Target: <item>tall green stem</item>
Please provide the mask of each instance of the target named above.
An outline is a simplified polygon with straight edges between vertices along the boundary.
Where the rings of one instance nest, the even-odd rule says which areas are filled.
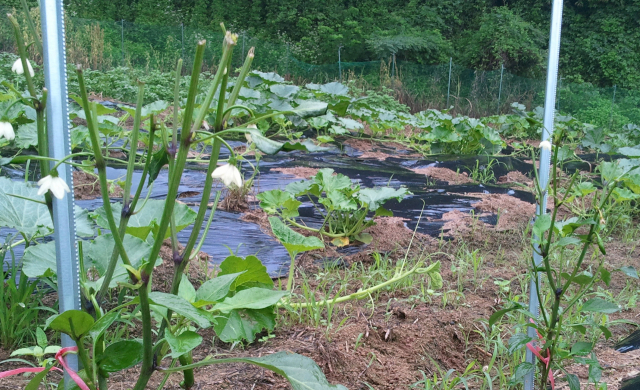
[[[118,228],[118,235],[123,240],[129,220],[132,214],[136,212],[136,207],[146,180],[152,158],[156,127],[155,120],[155,116],[151,115],[150,119],[149,142],[145,164],[137,187],[136,192],[130,205],[130,212],[122,215],[120,221]],[[101,302],[102,298],[105,297],[109,290],[109,285],[116,267],[120,252],[117,246],[115,246],[113,251],[106,271],[103,279],[103,283],[96,297],[96,301]]]
[[[79,65],[77,69],[79,87],[83,104],[88,128],[92,146],[94,152],[95,164],[97,169],[101,188],[101,193],[106,217],[116,246],[125,265],[131,265],[121,238],[118,232],[119,230],[116,225],[112,210],[108,192],[108,187],[106,171],[106,165],[100,149],[99,136],[98,130],[96,126],[97,120],[97,109],[95,104],[90,104],[86,90],[83,75],[82,69]]]
[[[192,139],[191,124],[197,92],[198,81],[201,69],[206,41],[200,41],[197,46],[187,103],[185,109],[179,148],[176,158],[174,172],[170,175],[169,184],[165,205],[157,234],[147,262],[141,271],[142,285],[139,290],[140,304],[142,314],[143,338],[143,352],[142,369],[134,390],[143,390],[146,386],[153,371],[153,343],[151,331],[152,325],[150,315],[150,309],[147,288],[161,248],[173,211],[181,178]]]
[[[130,149],[124,188],[123,199],[123,215],[132,213],[134,211],[129,209],[129,202],[131,195],[132,178],[133,176],[135,162],[137,155],[139,131],[141,123],[141,117],[144,95],[144,83],[138,80],[138,91],[135,115],[134,116],[134,122],[133,129],[130,136]]]

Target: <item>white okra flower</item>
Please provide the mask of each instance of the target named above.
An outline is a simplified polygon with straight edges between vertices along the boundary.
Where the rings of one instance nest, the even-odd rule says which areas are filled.
[[[552,146],[550,142],[547,140],[540,142],[540,148],[544,150],[550,151]]]
[[[14,63],[11,69],[11,70],[17,74],[23,74],[24,72],[23,63],[22,65],[22,61],[19,57]],[[28,59],[26,60],[29,73],[32,78],[35,74],[29,60]]]
[[[15,137],[15,133],[11,124],[11,123],[3,121],[0,121],[0,138],[5,138],[9,141],[13,140]]]
[[[217,168],[211,173],[212,178],[222,180],[225,186],[230,187],[234,185],[239,188],[242,186],[243,181],[240,172],[235,165],[231,164],[226,164]]]
[[[48,175],[41,179],[37,183],[40,187],[37,193],[39,195],[43,195],[50,190],[53,195],[58,199],[63,199],[65,192],[68,193],[70,192],[70,188],[64,180],[57,176]]]

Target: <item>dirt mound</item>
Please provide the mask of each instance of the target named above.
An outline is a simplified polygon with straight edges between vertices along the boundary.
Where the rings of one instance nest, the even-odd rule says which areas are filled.
[[[297,178],[304,179],[308,179],[314,176],[318,173],[319,169],[312,168],[306,167],[295,167],[291,168],[274,168],[270,171],[291,175]]]
[[[466,172],[461,173],[455,172],[447,168],[427,167],[423,168],[416,168],[411,170],[419,174],[423,174],[428,176],[439,181],[444,181],[451,185],[454,185],[470,183],[474,183],[474,181],[470,178]]]
[[[518,183],[523,184],[527,186],[533,186],[533,180],[522,173],[518,171],[511,171],[505,175],[498,178],[498,183]]]

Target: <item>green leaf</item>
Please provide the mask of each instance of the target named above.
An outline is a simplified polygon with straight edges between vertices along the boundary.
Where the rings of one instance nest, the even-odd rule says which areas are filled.
[[[115,320],[119,318],[120,310],[115,312],[110,312],[103,316],[97,321],[93,325],[89,331],[89,334],[95,343],[100,337],[111,325]]]
[[[551,216],[548,214],[537,215],[536,217],[533,229],[534,234],[539,238],[543,237],[544,233],[548,231],[551,225]]]
[[[327,94],[342,96],[348,96],[349,92],[349,91],[348,87],[343,84],[339,82],[331,82],[320,86],[320,91]]]
[[[580,383],[579,379],[576,375],[572,374],[567,374],[567,377],[566,377],[569,387],[570,390],[580,390]]]
[[[88,270],[93,267],[100,277],[97,281],[88,281],[87,285],[97,290],[101,287],[103,279],[102,277],[106,271],[113,251],[115,246],[113,235],[110,233],[99,236],[88,244],[84,244],[85,260],[85,268]],[[141,264],[143,259],[147,259],[151,251],[151,245],[139,238],[125,233],[123,244],[132,266],[137,269]],[[129,277],[120,256],[111,281],[108,287],[112,288],[116,287],[118,282],[129,282]]]
[[[517,365],[514,371],[514,373],[510,381],[510,384],[514,384],[521,383],[524,381],[525,376],[529,374],[534,368],[533,364],[528,362],[524,362]]]
[[[211,323],[208,313],[202,310],[196,308],[190,303],[183,298],[171,294],[154,291],[149,294],[149,298],[152,302],[152,303],[169,309],[195,322],[200,328],[208,328],[211,324]]]
[[[373,237],[371,234],[363,232],[360,233],[355,235],[354,234],[353,238],[363,243],[364,244],[369,244],[372,242],[373,238]]]
[[[608,340],[612,335],[611,331],[606,327],[602,325],[600,325],[599,328],[603,333],[604,334],[606,339]]]
[[[146,105],[142,107],[141,112],[141,119],[144,120],[152,114],[158,114],[162,112],[168,108],[169,103],[165,101],[159,100]],[[119,107],[129,113],[132,117],[135,116],[136,111],[136,107],[131,107],[124,105],[119,105]]]
[[[203,339],[198,333],[191,331],[186,331],[175,337],[170,331],[166,332],[165,337],[171,349],[170,357],[175,359],[191,351],[197,347],[201,344]]]
[[[584,286],[590,283],[594,276],[590,273],[586,271],[583,272],[574,276],[572,280],[572,282],[577,284],[581,286]],[[570,274],[566,273],[560,273],[563,278],[568,280],[571,276]]]
[[[267,191],[257,194],[257,199],[261,201],[260,206],[264,211],[270,214],[276,213],[278,209],[282,208],[286,201],[293,199],[291,193],[283,191],[279,189],[274,190]]]
[[[350,178],[341,174],[333,175],[335,170],[328,168],[323,169],[319,170],[313,180],[321,186],[322,190],[328,193],[338,190],[349,188],[353,185]]]
[[[640,194],[636,194],[628,189],[626,188],[615,188],[612,193],[613,199],[619,202],[633,200],[640,198]]]
[[[294,95],[299,91],[299,87],[292,85],[276,84],[278,85],[274,85],[270,86],[270,91],[279,97],[287,99]]]
[[[131,367],[142,361],[143,353],[143,346],[140,342],[133,340],[123,340],[110,344],[104,351],[98,361],[98,365],[101,370],[111,373],[120,371]]]
[[[46,205],[15,197],[10,195],[16,195],[42,202],[44,201],[44,196],[37,196],[38,188],[29,185],[23,181],[14,181],[4,177],[0,177],[0,211],[0,227],[7,227],[18,231],[26,235],[29,239],[35,235],[42,235],[47,234],[53,230],[53,225]]]
[[[621,309],[615,304],[604,300],[600,298],[593,298],[584,303],[582,307],[582,311],[590,312],[607,313],[605,314],[615,313]]]
[[[433,272],[429,272],[428,275],[430,279],[432,289],[437,290],[441,289],[443,286],[443,279],[440,273],[441,272],[434,271]]]
[[[57,271],[55,242],[52,241],[45,244],[32,245],[25,249],[22,261],[23,266],[22,271],[26,275],[32,278],[55,275]]]
[[[508,352],[510,355],[514,353],[522,348],[528,343],[532,341],[532,338],[527,335],[527,334],[523,332],[515,333],[509,340],[508,345]]]
[[[157,178],[159,174],[162,169],[169,161],[169,156],[165,148],[163,147],[156,152],[152,154],[152,158],[149,167],[148,179],[147,186],[154,182]]]
[[[218,274],[218,276],[203,283],[197,291],[196,294],[196,302],[218,302],[227,296],[237,277],[243,273],[241,272],[222,275]]]
[[[194,303],[196,299],[196,291],[194,287],[186,274],[182,274],[181,282],[179,286],[178,295],[186,300],[191,303]]]
[[[281,83],[285,81],[285,79],[277,74],[278,73],[272,72],[266,73],[255,70],[251,72],[252,77],[253,77],[257,76],[268,84]]]
[[[76,221],[76,232],[77,236],[82,237],[94,237],[95,234],[92,221],[89,215],[89,211],[80,207],[76,205],[74,206]]]
[[[267,308],[254,310],[255,309],[233,310],[216,318],[218,322],[214,327],[217,335],[222,341],[228,343],[245,340],[251,343],[254,342],[256,334],[262,332],[264,328],[269,331],[273,331],[275,324],[275,315],[272,306]]]
[[[636,279],[640,279],[639,278],[638,274],[635,268],[631,266],[625,266],[618,269],[617,270],[622,272],[626,274],[628,276]]]
[[[571,350],[571,354],[574,355],[578,355],[582,356],[587,355],[590,353],[593,348],[593,344],[590,342],[577,342],[572,346]]]
[[[317,189],[317,185],[311,180],[301,180],[303,181],[293,182],[286,185],[285,190],[295,196],[300,196],[314,189]],[[311,193],[317,196],[319,195],[319,192],[316,190]]]
[[[235,291],[239,286],[252,287],[258,287],[273,288],[273,281],[269,275],[266,268],[263,264],[256,256],[251,255],[244,258],[236,256],[228,256],[220,265],[221,270],[217,277],[240,273],[240,275],[235,279],[230,288],[231,291]]]
[[[37,327],[36,330],[36,338],[38,346],[42,348],[46,348],[48,344],[48,341],[46,335],[42,329],[43,328]]]
[[[289,293],[286,291],[271,290],[257,287],[253,287],[248,289],[240,291],[232,297],[228,297],[224,301],[213,306],[212,310],[216,310],[224,313],[228,313],[233,310],[240,309],[261,309],[275,305],[282,297]]]
[[[362,202],[367,204],[370,210],[376,210],[380,207],[387,201],[393,199],[400,201],[407,195],[411,195],[411,193],[405,188],[394,189],[390,187],[382,187],[380,188],[365,188],[360,190],[357,194],[358,199]]]
[[[352,130],[359,130],[364,128],[364,126],[359,122],[355,120],[341,117],[342,118],[339,118],[340,123],[347,129]]]
[[[296,354],[285,352],[280,352],[258,358],[246,358],[238,359],[246,362],[271,370],[285,377],[291,383],[293,390],[347,390],[347,388],[341,385],[330,385],[321,370],[312,359]]]
[[[76,341],[90,330],[94,323],[93,317],[87,313],[77,310],[68,310],[56,316],[54,320],[49,324],[49,328],[66,334]]]
[[[303,118],[307,118],[312,117],[323,115],[326,113],[328,107],[327,103],[315,101],[310,101],[308,100],[303,102],[290,112]]]
[[[37,127],[35,122],[32,122],[19,126],[16,132],[15,138],[14,142],[16,147],[26,149],[32,146],[37,146],[38,144]]]
[[[49,366],[45,368],[46,369],[36,374],[29,382],[25,387],[24,390],[38,390],[40,387],[41,382],[42,382],[53,366],[54,365],[49,365]]]
[[[610,285],[611,279],[611,273],[607,270],[606,269],[601,267],[600,270],[601,277],[604,283],[608,286]]]
[[[522,305],[518,304],[514,304],[512,307],[499,310],[494,313],[490,316],[489,322],[489,326],[491,327],[503,316],[509,312],[523,308]]]
[[[165,200],[157,200],[149,199],[142,210],[136,210],[136,213],[130,217],[126,232],[127,233],[139,238],[145,241],[149,233],[157,234],[165,204]],[[194,222],[197,214],[188,206],[182,203],[176,201],[174,208],[174,212],[176,224],[176,228],[178,232],[182,230]],[[100,206],[93,214],[97,224],[104,229],[109,229],[109,226],[104,208]],[[111,205],[116,225],[119,225],[122,207],[122,203],[113,203]],[[168,228],[163,240],[170,236],[170,232]]]
[[[258,131],[250,131],[248,132],[251,136],[251,139],[258,149],[263,152],[270,155],[277,154],[282,148],[284,144],[280,142],[270,139],[264,136]]]
[[[301,234],[294,231],[283,223],[278,217],[269,217],[269,221],[271,226],[272,231],[276,237],[283,245],[290,255],[294,255],[301,252],[324,248],[324,244],[319,238],[312,236],[306,237]]]
[[[636,147],[623,147],[618,149],[618,152],[626,156],[634,158],[636,157],[640,157],[640,148]]]
[[[376,209],[374,216],[391,217],[393,216],[393,212],[381,206]]]

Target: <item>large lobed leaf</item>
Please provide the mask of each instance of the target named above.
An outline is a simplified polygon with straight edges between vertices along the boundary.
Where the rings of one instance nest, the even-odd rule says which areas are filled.
[[[278,238],[290,255],[294,255],[301,252],[324,248],[324,243],[319,238],[312,236],[306,237],[301,234],[294,231],[283,223],[278,217],[269,217],[269,221],[274,235]]]

